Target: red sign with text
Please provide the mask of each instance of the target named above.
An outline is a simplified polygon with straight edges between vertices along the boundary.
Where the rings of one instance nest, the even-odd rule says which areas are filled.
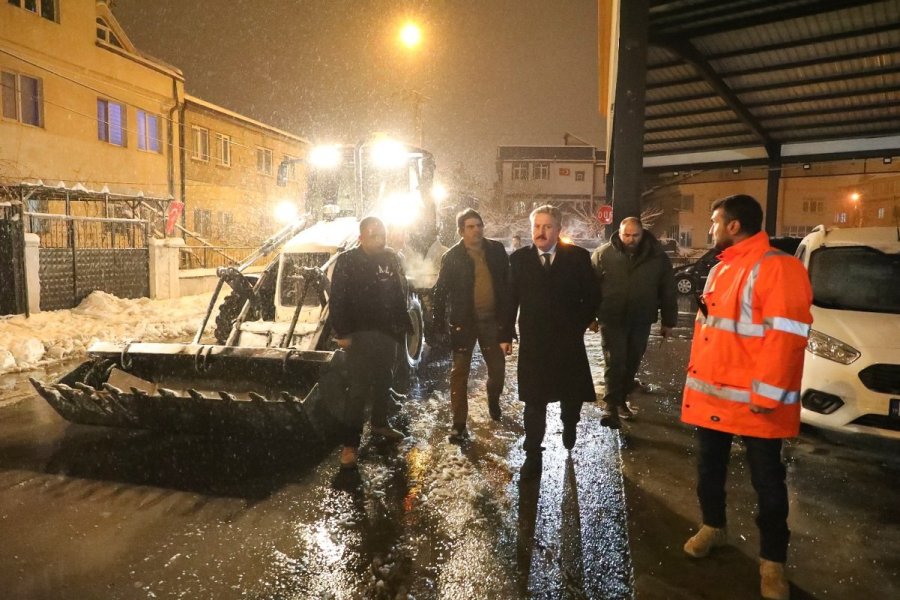
[[[613,210],[611,205],[603,205],[598,208],[597,217],[601,224],[608,225],[612,223]]]

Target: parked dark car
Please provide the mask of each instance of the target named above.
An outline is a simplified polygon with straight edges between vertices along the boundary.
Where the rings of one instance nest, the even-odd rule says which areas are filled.
[[[712,248],[702,255],[696,262],[676,268],[674,274],[677,292],[685,295],[698,294],[703,290],[710,271],[718,261],[717,255],[722,251]],[[769,239],[772,246],[790,254],[794,254],[802,238],[796,237],[777,237]]]

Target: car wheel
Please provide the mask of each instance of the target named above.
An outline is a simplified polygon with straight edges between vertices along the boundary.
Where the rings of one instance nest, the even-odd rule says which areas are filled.
[[[686,295],[693,293],[695,286],[694,281],[689,276],[683,275],[677,278],[675,283],[677,291],[681,294]]]

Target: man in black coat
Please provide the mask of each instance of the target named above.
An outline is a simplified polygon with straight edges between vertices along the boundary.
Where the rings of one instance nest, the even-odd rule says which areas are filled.
[[[329,306],[336,344],[346,351],[350,382],[341,431],[343,446],[340,461],[342,469],[356,468],[366,404],[371,404],[371,432],[390,441],[403,440],[403,434],[389,426],[387,416],[394,365],[399,344],[411,327],[407,312],[407,282],[397,254],[387,246],[385,225],[376,217],[366,217],[360,223],[359,246],[339,255],[333,271]]]
[[[629,217],[623,220],[609,242],[597,249],[592,256],[592,264],[601,286],[602,294],[598,313],[604,356],[605,399],[606,407],[600,424],[616,429],[620,428],[620,418],[630,418],[633,414],[626,401],[627,395],[638,385],[635,377],[648,343],[651,325],[661,316],[660,334],[666,339],[677,322],[677,298],[671,262],[654,236],[644,229],[638,217]]]
[[[596,396],[584,342],[584,333],[594,319],[599,297],[598,284],[590,265],[590,253],[579,247],[559,242],[561,215],[559,209],[547,204],[535,209],[531,215],[533,245],[519,249],[510,256],[512,302],[508,317],[508,327],[513,327],[518,313],[520,347],[518,361],[519,398],[525,403],[524,416],[526,459],[520,471],[525,478],[540,475],[542,444],[546,428],[546,411],[548,402],[559,401],[563,431],[563,444],[568,450],[574,447],[582,402],[595,402]]]
[[[509,304],[508,256],[502,243],[484,237],[484,223],[479,213],[470,207],[457,215],[458,231],[462,239],[443,255],[437,282],[434,289],[434,331],[444,332],[448,324],[453,358],[450,381],[452,424],[451,441],[467,440],[467,386],[474,345],[478,342],[488,370],[487,397],[490,416],[494,421],[501,418],[499,399],[504,383],[505,359],[511,348],[512,331],[504,319],[498,317],[507,313]]]

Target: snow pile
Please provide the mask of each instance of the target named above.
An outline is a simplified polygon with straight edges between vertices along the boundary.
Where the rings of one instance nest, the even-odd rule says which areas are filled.
[[[26,319],[22,314],[0,320],[0,374],[25,370],[82,355],[93,341],[123,342],[128,341],[157,341],[191,337],[199,326],[209,301],[209,295],[190,296],[171,300],[122,299],[101,291],[95,291],[85,298],[79,306],[73,309],[39,312]]]

